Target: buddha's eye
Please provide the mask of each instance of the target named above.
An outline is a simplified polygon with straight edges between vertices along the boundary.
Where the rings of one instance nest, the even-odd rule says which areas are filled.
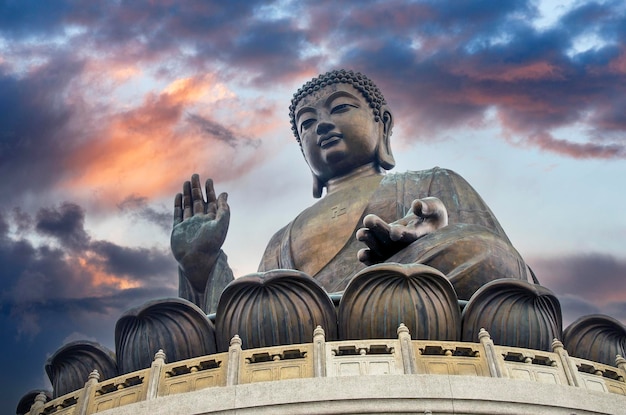
[[[312,126],[314,124],[315,120],[315,119],[312,118],[304,120],[300,125],[302,131],[306,130]]]
[[[357,106],[351,104],[343,103],[345,104],[340,104],[333,107],[330,114],[341,113],[348,111],[352,108],[357,108]]]

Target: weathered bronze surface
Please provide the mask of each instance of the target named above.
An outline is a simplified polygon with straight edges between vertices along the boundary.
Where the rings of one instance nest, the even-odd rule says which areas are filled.
[[[451,284],[442,273],[431,267],[419,264],[404,265],[398,264],[378,264],[369,267],[357,274],[347,286],[340,303],[338,315],[340,340],[354,339],[397,338],[397,328],[402,322],[408,328],[413,339],[456,341],[460,339],[461,317],[457,297]]]
[[[189,301],[178,298],[170,298],[151,301],[141,306],[129,310],[122,315],[116,324],[115,331],[116,354],[119,373],[123,374],[150,367],[156,353],[159,349],[163,350],[170,361],[175,361],[210,354],[216,352],[214,327],[203,311]]]
[[[626,356],[626,327],[617,320],[609,316],[597,314],[581,317],[565,329],[564,334],[564,344],[569,353],[573,356],[603,363],[609,365],[616,366],[616,355]]]
[[[319,325],[324,328],[327,338],[333,340],[337,338],[337,319],[334,305],[322,287],[308,275],[294,270],[274,270],[268,272],[248,275],[237,279],[226,288],[220,299],[215,323],[219,351],[228,351],[230,339],[235,335],[239,335],[244,349],[310,342],[313,331]]]
[[[97,343],[88,341],[77,341],[66,344],[59,349],[47,360],[45,367],[46,372],[53,386],[53,399],[83,387],[90,372],[97,369],[102,380],[108,379],[118,375],[118,370],[113,352]]]
[[[463,330],[462,341],[475,342],[479,337],[480,328],[484,328],[489,332],[494,343],[499,345],[551,351],[553,339],[562,339],[562,320],[560,304],[554,294],[546,288],[539,285],[517,280],[504,279],[491,282],[481,288],[473,295],[464,309],[462,317]]]
[[[365,76],[347,71],[336,71],[322,75],[308,83],[295,94],[290,110],[292,127],[313,176],[313,194],[318,198],[326,188],[326,196],[304,211],[271,238],[258,270],[295,269],[311,275],[329,292],[343,291],[353,276],[368,265],[383,263],[425,264],[438,269],[450,279],[460,299],[466,300],[485,283],[502,278],[527,279],[529,274],[525,263],[511,244],[492,212],[469,184],[454,172],[438,168],[422,171],[385,175],[395,164],[390,145],[393,116],[378,88]],[[230,213],[225,193],[216,198],[212,181],[207,181],[205,201],[198,176],[194,175],[176,198],[172,239],[172,249],[181,269],[180,295],[191,300],[208,312],[207,304],[197,300],[203,293],[223,287],[232,274],[220,249],[227,230]]]

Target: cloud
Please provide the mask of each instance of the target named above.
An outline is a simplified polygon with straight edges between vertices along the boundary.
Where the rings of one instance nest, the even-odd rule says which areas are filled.
[[[120,211],[124,213],[129,213],[136,218],[152,223],[164,230],[168,232],[171,230],[172,224],[172,214],[170,210],[162,206],[158,210],[148,205],[148,198],[134,195],[130,195],[119,203],[117,206]]]
[[[84,210],[76,204],[65,202],[57,209],[51,209],[43,208],[38,211],[36,218],[37,222],[35,226],[36,230],[43,234],[53,236],[62,242],[63,246],[72,249],[82,249],[89,244],[89,237],[84,229]]]
[[[18,335],[36,336],[40,330],[39,322],[45,310],[64,308],[67,312],[92,311],[101,306],[104,311],[115,307],[119,313],[126,307],[117,299],[123,297],[128,300],[130,293],[157,292],[173,294],[173,289],[176,285],[176,265],[169,252],[157,248],[127,247],[100,240],[94,240],[84,228],[84,210],[78,205],[66,202],[57,207],[43,208],[36,213],[35,227],[39,232],[50,236],[61,243],[59,248],[45,242],[38,245],[24,239],[16,239],[10,235],[11,226],[1,217],[0,259],[4,288],[1,295],[3,313],[8,313],[21,322],[18,328]]]
[[[544,132],[531,135],[526,140],[526,144],[538,147],[541,149],[550,151],[578,159],[619,159],[626,158],[626,143],[622,144],[618,144],[614,143],[606,144],[589,142],[585,143],[581,143],[571,142],[566,140],[554,138],[551,134]]]
[[[626,260],[605,254],[577,254],[555,257],[531,258],[528,262],[535,272],[541,283],[555,292],[564,306],[569,306],[573,312],[600,312],[608,314],[618,311],[619,316],[624,322],[624,298],[626,298],[626,288],[623,283],[626,276]]]
[[[64,170],[62,167],[65,156],[76,143],[77,136],[72,133],[75,126],[72,121],[76,115],[81,112],[79,103],[73,102],[67,97],[66,92],[75,77],[80,72],[81,62],[68,55],[62,54],[22,76],[8,72],[8,68],[0,65],[0,109],[0,175],[5,178],[4,189],[11,192],[14,198],[22,193],[26,183],[31,191],[46,190],[61,178]]]
[[[196,114],[188,114],[187,118],[190,123],[198,127],[200,131],[210,137],[223,142],[232,148],[236,148],[239,144],[256,148],[261,144],[260,141],[255,141],[246,137],[238,137],[232,129],[226,127],[215,121]]]
[[[495,110],[506,137],[514,136],[516,142],[569,157],[606,158],[624,158],[624,102],[626,79],[623,36],[626,25],[626,12],[617,3],[583,4],[575,7],[551,28],[539,31],[531,25],[538,12],[529,2],[500,2],[496,7],[475,3],[460,6],[446,2],[418,3],[396,2],[397,8],[382,4],[357,9],[345,8],[341,19],[330,19],[331,10],[317,11],[316,21],[323,21],[335,44],[342,45],[338,64],[362,71],[380,84],[393,108],[400,108],[398,125],[413,125],[411,140],[432,139],[433,133],[481,121],[488,110]],[[559,136],[558,128],[576,126],[588,139],[583,144]],[[601,40],[587,49],[571,52],[572,44],[592,32]],[[367,30],[376,31],[376,38],[365,41],[359,34]]]
[[[253,151],[259,146],[258,137],[252,137],[240,127],[230,128],[213,120],[209,113],[234,107],[242,104],[234,94],[210,74],[199,74],[193,77],[176,79],[158,93],[148,93],[140,104],[120,112],[107,115],[101,123],[102,127],[91,140],[86,140],[67,158],[66,171],[75,172],[60,184],[70,192],[97,192],[101,207],[117,205],[129,197],[159,197],[171,195],[181,178],[209,166],[213,169],[208,173],[216,178],[231,174],[238,178],[238,169],[225,169],[224,166],[245,166],[246,171],[257,162]],[[249,148],[252,152],[240,151],[239,145]],[[229,154],[230,160],[226,160],[224,154]]]

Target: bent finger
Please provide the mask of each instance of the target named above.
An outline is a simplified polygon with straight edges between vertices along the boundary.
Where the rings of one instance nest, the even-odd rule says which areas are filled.
[[[391,241],[389,234],[390,230],[390,225],[376,215],[370,214],[364,218],[363,222],[364,226],[370,230],[374,237],[376,239],[382,244],[389,244]]]
[[[382,257],[382,253],[386,251],[385,244],[381,242],[373,232],[368,228],[362,228],[357,231],[356,237],[359,241],[364,243],[367,246],[368,250]]]

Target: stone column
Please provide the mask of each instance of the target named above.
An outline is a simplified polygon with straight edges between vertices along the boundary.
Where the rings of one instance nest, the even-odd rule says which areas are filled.
[[[326,377],[326,352],[325,337],[325,333],[322,327],[318,325],[314,331],[313,336],[313,361],[314,377]]]
[[[582,382],[578,374],[578,369],[575,364],[570,358],[568,353],[561,341],[555,338],[552,343],[553,352],[559,356],[560,362],[566,377],[567,381],[570,386],[580,387],[582,386]]]
[[[417,374],[417,367],[414,349],[413,347],[409,330],[404,323],[401,323],[397,330],[398,339],[400,344],[401,354],[404,371],[405,374]]]
[[[92,396],[94,396],[94,389],[97,387],[100,376],[97,370],[93,370],[89,375],[82,392],[78,398],[77,407],[77,415],[87,415],[88,413],[90,401]]]
[[[242,342],[239,336],[236,335],[231,339],[230,344],[228,357],[227,376],[226,382],[227,386],[237,385],[239,382],[239,372],[241,357],[241,349]]]
[[[504,361],[502,357],[498,355],[495,349],[495,346],[488,332],[483,328],[481,328],[479,334],[479,340],[482,346],[484,351],[484,355],[488,366],[491,377],[504,378],[508,377],[504,365]]]
[[[158,390],[160,385],[162,369],[165,364],[166,360],[166,356],[163,350],[159,349],[155,355],[152,363],[150,369],[147,390],[146,400],[152,400],[158,398]]]

